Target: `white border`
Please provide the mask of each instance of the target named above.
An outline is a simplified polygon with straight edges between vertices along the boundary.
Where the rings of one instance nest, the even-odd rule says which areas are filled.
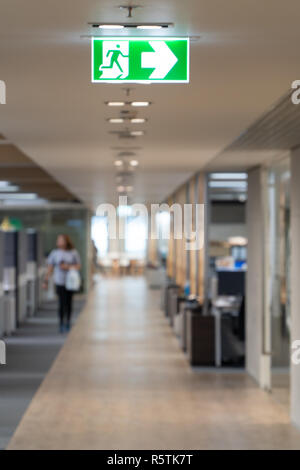
[[[129,83],[144,84],[167,83],[190,83],[190,37],[155,37],[132,37],[120,36],[116,37],[104,36],[102,37],[91,37],[91,83],[108,83],[113,85],[116,84]],[[156,80],[148,80],[150,79],[142,80],[94,80],[93,78],[94,66],[93,68],[94,46],[94,41],[102,41],[105,40],[117,40],[121,41],[124,40],[147,41],[163,40],[164,41],[186,41],[187,45],[187,80],[166,80],[162,79]]]

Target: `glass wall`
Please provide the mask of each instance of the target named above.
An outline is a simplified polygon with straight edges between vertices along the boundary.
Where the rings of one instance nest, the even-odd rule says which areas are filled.
[[[24,208],[20,209],[12,208],[0,210],[0,223],[6,218],[13,219],[14,223],[19,227],[24,229],[33,228],[40,231],[43,235],[44,254],[46,257],[55,246],[57,234],[65,233],[70,236],[80,254],[82,262],[82,269],[83,287],[86,287],[88,279],[88,261],[87,256],[89,237],[89,211],[83,207],[77,208],[72,205],[61,208],[45,208],[47,209]]]
[[[285,157],[273,163],[268,172],[268,221],[267,234],[269,241],[268,256],[269,260],[268,287],[268,294],[269,302],[267,315],[270,315],[270,320],[271,362],[272,366],[271,375],[271,388],[281,401],[288,401],[289,375],[290,351],[290,249],[291,245],[290,238],[290,161],[289,157]]]

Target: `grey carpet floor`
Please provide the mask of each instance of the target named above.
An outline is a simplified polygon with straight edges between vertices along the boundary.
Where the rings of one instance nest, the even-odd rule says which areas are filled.
[[[58,333],[57,309],[56,302],[52,301],[47,301],[34,317],[27,319],[13,335],[8,338],[4,338],[6,345],[6,366],[0,365],[0,449],[5,449],[18,424],[34,395],[44,378],[65,341],[67,335]],[[74,299],[74,307],[73,324],[84,305],[84,296],[79,296]]]

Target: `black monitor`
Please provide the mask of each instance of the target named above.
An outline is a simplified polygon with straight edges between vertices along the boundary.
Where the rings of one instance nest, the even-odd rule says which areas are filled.
[[[245,271],[241,270],[217,270],[218,280],[218,296],[245,296]]]

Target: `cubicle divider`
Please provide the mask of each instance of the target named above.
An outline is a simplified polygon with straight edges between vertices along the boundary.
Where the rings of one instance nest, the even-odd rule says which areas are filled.
[[[38,273],[37,250],[37,245],[38,235],[35,230],[28,230],[27,233],[27,310],[29,316],[33,316],[36,312],[38,301]]]
[[[42,300],[43,300],[44,292],[42,285],[46,270],[46,265],[44,251],[44,240],[43,235],[44,234],[37,230],[36,235],[36,239],[37,261],[37,308],[41,306]]]
[[[34,229],[29,229],[27,232],[27,266],[26,270],[27,274],[27,311],[29,316],[33,316],[40,305],[42,301],[42,285],[45,269],[45,265],[43,251],[42,234]]]
[[[17,325],[22,322],[26,318],[27,314],[27,265],[28,243],[27,235],[26,231],[18,231],[17,234],[17,251],[18,255],[17,260]]]
[[[18,276],[17,272],[18,250],[18,235],[16,231],[3,232],[4,242],[4,317],[4,332],[8,335],[12,333],[17,327],[17,292]]]
[[[5,316],[5,332],[8,334],[12,333],[17,326],[25,319],[27,311],[27,274],[26,270],[27,264],[27,237],[26,232],[20,231],[11,231],[7,232],[4,232],[4,280],[5,302],[4,308]]]
[[[4,288],[3,284],[4,266],[4,236],[2,232],[0,232],[0,336],[1,338],[4,334],[5,330],[5,324],[4,305]]]

